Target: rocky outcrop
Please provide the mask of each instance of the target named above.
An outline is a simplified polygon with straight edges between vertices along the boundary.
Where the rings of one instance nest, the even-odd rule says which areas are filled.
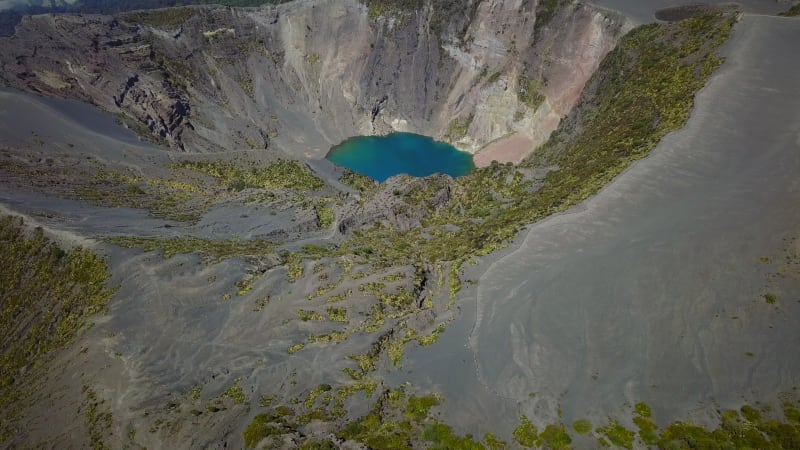
[[[13,37],[0,41],[0,78],[4,84],[37,92],[88,101],[118,116],[138,132],[185,151],[206,152],[274,146],[297,156],[322,158],[332,144],[354,135],[409,131],[451,141],[464,150],[476,152],[488,143],[511,134],[527,136],[535,144],[545,139],[576,102],[581,89],[623,30],[623,18],[582,4],[565,2],[556,10],[544,10],[531,0],[477,0],[466,2],[461,14],[445,14],[434,0],[418,11],[388,8],[380,15],[357,1],[312,0],[252,9],[192,7],[154,19],[154,15],[133,14],[117,16],[46,15],[25,18]]]
[[[4,40],[1,53],[3,78],[4,84],[53,96],[70,97],[91,103],[117,115],[141,134],[149,134],[154,139],[180,147],[182,130],[191,128],[189,100],[162,73],[154,57],[151,42],[138,26],[128,24],[113,17],[97,16],[45,15],[25,18],[14,37]]]
[[[348,202],[339,214],[338,230],[342,235],[379,224],[401,231],[420,228],[425,217],[432,212],[446,206],[451,197],[452,177],[445,175],[433,175],[426,180],[400,175],[387,180],[385,186],[373,196],[363,202]]]

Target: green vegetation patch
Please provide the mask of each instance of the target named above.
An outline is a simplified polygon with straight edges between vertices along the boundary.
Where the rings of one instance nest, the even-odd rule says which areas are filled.
[[[710,75],[724,60],[713,53],[728,37],[735,18],[729,15],[698,16],[672,24],[662,25],[654,24],[638,27],[625,36],[616,49],[608,55],[589,84],[597,87],[594,103],[583,108],[583,125],[579,131],[561,127],[540,150],[550,165],[557,165],[560,169],[547,174],[544,187],[536,194],[536,209],[550,213],[561,211],[595,193],[634,161],[643,157],[668,133],[680,128],[687,120],[693,104],[694,94],[703,86]]]
[[[363,195],[369,197],[377,191],[379,186],[379,183],[371,178],[361,174],[352,171],[348,169],[346,169],[343,175],[338,179],[341,183],[357,190]]]
[[[309,409],[313,407],[316,401],[323,393],[331,391],[332,387],[328,384],[320,384],[315,388],[310,391],[307,397],[304,401],[304,406]]]
[[[590,421],[586,419],[579,419],[574,421],[572,426],[574,431],[579,435],[583,435],[587,434],[592,431],[592,425]]]
[[[313,441],[307,442],[298,447],[299,450],[336,450],[340,448],[329,440],[323,440],[321,441]]]
[[[106,444],[106,438],[113,435],[112,427],[113,419],[112,413],[108,411],[104,400],[98,400],[96,393],[91,387],[84,385],[82,389],[85,399],[83,403],[84,415],[84,420],[89,436],[92,450],[104,450],[112,448]]]
[[[469,434],[457,435],[449,425],[432,415],[431,409],[445,401],[439,394],[421,396],[407,395],[403,389],[383,391],[380,395],[372,397],[378,383],[369,379],[352,385],[335,388],[323,383],[312,390],[303,402],[293,401],[297,408],[305,408],[305,412],[298,411],[295,422],[293,409],[282,405],[270,413],[257,415],[245,432],[245,443],[250,448],[266,437],[296,432],[298,424],[306,424],[313,420],[332,422],[345,416],[344,401],[356,392],[364,391],[368,399],[374,398],[370,412],[363,417],[335,425],[337,438],[361,443],[372,449],[424,448],[445,450],[470,449],[507,449],[509,444],[488,432],[481,441]],[[641,442],[635,440],[635,433],[614,420],[604,427],[598,427],[595,448],[612,446],[631,449],[636,444],[644,444],[650,448],[673,449],[796,449],[800,440],[800,418],[794,403],[785,402],[784,415],[789,422],[761,418],[771,410],[765,408],[758,410],[748,405],[742,407],[741,412],[730,410],[720,412],[718,427],[711,431],[689,422],[675,422],[661,432],[652,424],[652,435],[640,434]],[[571,449],[572,439],[566,427],[560,423],[547,424],[541,433],[524,414],[513,434],[516,444],[524,448]],[[645,403],[638,403],[634,408],[635,417],[650,422],[653,413]],[[590,434],[592,426],[588,420],[580,419],[572,423],[576,434]],[[315,445],[314,436],[303,437],[295,442],[299,445]],[[354,358],[368,364],[365,358]],[[335,397],[328,394],[335,391]]]
[[[259,239],[245,241],[234,238],[216,241],[190,236],[185,236],[169,238],[161,237],[116,236],[107,238],[106,242],[126,248],[140,248],[146,251],[162,251],[165,258],[170,258],[178,254],[196,253],[208,261],[215,262],[228,258],[265,255],[273,252],[274,247],[271,242]]]
[[[125,207],[145,209],[153,216],[178,221],[192,222],[197,220],[202,212],[208,209],[215,197],[214,193],[198,180],[180,181],[174,179],[144,178],[136,174],[119,172],[100,168],[93,173],[81,171],[81,184],[75,190],[73,196],[83,200],[90,200],[98,205],[106,207]]]
[[[367,5],[368,15],[371,19],[377,19],[381,17],[392,17],[407,18],[403,22],[403,24],[407,23],[408,18],[417,10],[422,7],[422,0],[361,0]]]
[[[243,388],[240,385],[240,380],[238,379],[219,396],[222,398],[228,398],[232,400],[236,404],[242,405],[246,403],[246,399]]]
[[[437,342],[441,333],[445,332],[446,326],[444,323],[440,323],[430,334],[422,336],[415,336],[415,338],[420,345],[424,347],[430,346]]]
[[[512,167],[494,164],[490,167],[477,169],[469,175],[455,179],[448,205],[436,210],[423,221],[423,227],[404,231],[381,225],[354,232],[351,239],[336,247],[324,247],[310,256],[317,257],[350,255],[356,257],[356,263],[371,264],[378,269],[401,265],[421,266],[439,261],[465,260],[472,256],[484,255],[504,246],[506,241],[514,236],[530,211],[513,205],[517,201],[522,202],[531,196],[531,183]],[[461,287],[460,281],[452,279],[448,281],[453,296]],[[419,181],[423,183],[438,183],[436,176]],[[458,272],[457,267],[450,275]],[[428,192],[422,188],[421,192]]]
[[[307,166],[297,161],[280,159],[265,166],[259,166],[251,163],[249,167],[226,162],[194,162],[186,161],[170,166],[179,169],[186,169],[207,174],[229,188],[237,191],[248,188],[293,190],[299,192],[304,192],[318,190],[324,186],[322,180],[315,176]]]
[[[536,79],[525,76],[520,76],[518,82],[518,89],[517,94],[519,101],[526,105],[529,108],[535,110],[544,102],[545,96],[540,92],[542,87],[541,82]]]
[[[787,10],[779,14],[781,16],[789,17],[793,17],[800,16],[800,4],[795,4]]]
[[[269,436],[283,433],[281,429],[271,425],[269,421],[270,417],[268,414],[260,414],[255,416],[245,430],[243,434],[245,446],[249,448],[253,448],[261,441]]]
[[[408,417],[417,421],[424,420],[429,415],[431,407],[438,406],[441,402],[441,397],[433,395],[421,397],[411,396],[408,399],[408,404],[405,412]]]
[[[423,439],[430,443],[429,449],[434,450],[484,450],[486,447],[481,443],[475,441],[473,437],[469,434],[462,436],[455,434],[450,426],[440,422],[436,421],[426,426],[423,432]]]
[[[612,420],[608,425],[597,429],[598,432],[606,436],[611,443],[619,447],[622,447],[628,449],[632,449],[633,446],[634,432],[625,428],[617,420]]]
[[[539,437],[537,427],[533,425],[527,416],[523,415],[520,418],[519,424],[513,432],[513,436],[516,442],[522,446],[530,448],[534,447]]]
[[[465,137],[472,122],[474,117],[472,114],[466,117],[456,118],[450,121],[448,125],[448,128],[445,134],[445,139],[450,142],[455,142]]]
[[[751,422],[757,422],[761,421],[762,416],[760,411],[748,405],[744,405],[740,410],[745,419]]]
[[[329,320],[336,322],[340,322],[345,323],[349,322],[347,313],[347,309],[342,307],[329,307],[326,309],[328,316]]]
[[[743,448],[774,449],[795,448],[800,441],[800,435],[797,428],[772,421],[764,423],[760,422],[755,423],[741,418],[736,411],[724,411],[722,415],[722,425],[715,430],[709,431],[702,427],[689,423],[677,422],[664,429],[659,438],[658,444],[660,448]]]
[[[369,414],[356,420],[350,422],[337,434],[341,438],[363,443],[371,449],[378,450],[384,449],[389,450],[405,448],[425,448],[441,450],[485,450],[488,446],[476,440],[470,435],[462,436],[455,434],[450,426],[430,417],[430,408],[439,404],[442,398],[436,395],[420,397],[406,397],[402,390],[387,391],[380,396]],[[491,435],[491,448],[503,448],[503,442]]]
[[[325,317],[318,313],[313,311],[309,311],[301,309],[297,311],[298,318],[303,321],[324,321]]]
[[[195,10],[188,8],[170,8],[153,11],[141,11],[126,14],[122,16],[123,20],[133,23],[137,23],[150,26],[156,28],[170,30],[178,28],[185,22],[195,14]]]
[[[796,408],[790,403],[786,402],[783,406],[784,415],[787,420],[796,424],[800,424],[800,411]]]
[[[563,424],[551,424],[546,426],[536,441],[537,446],[553,450],[569,450],[572,440]]]
[[[486,433],[484,437],[484,442],[487,450],[504,450],[508,448],[508,443],[498,438],[492,433]]]
[[[106,286],[109,275],[106,262],[92,251],[78,247],[66,251],[45,236],[41,227],[28,231],[22,219],[4,215],[0,221],[0,303],[0,407],[4,412],[0,425],[0,432],[7,429],[19,405],[14,405],[33,376],[33,371],[49,360],[52,352],[68,347],[89,324],[92,316],[105,310],[107,303],[116,290]]]
[[[287,276],[289,281],[293,282],[303,277],[305,271],[304,267],[303,262],[299,255],[295,253],[293,253],[286,255],[284,253],[284,261],[286,265],[287,269]]]
[[[304,342],[291,345],[287,350],[287,353],[292,354],[293,354],[302,350],[305,346]]]
[[[637,403],[635,406],[635,411],[636,415],[633,419],[634,424],[638,427],[639,431],[638,433],[641,440],[648,445],[654,445],[658,443],[658,438],[657,427],[651,418],[652,412],[649,406],[644,403]]]
[[[273,436],[277,437],[287,433],[292,433],[296,432],[297,425],[293,419],[294,411],[290,408],[284,405],[280,405],[269,412],[256,415],[252,420],[243,433],[244,443],[247,448],[254,448],[263,440]]]
[[[330,206],[334,199],[325,197],[327,198],[319,199],[314,203],[314,210],[318,218],[320,228],[327,229],[335,222],[336,218],[334,209]]]

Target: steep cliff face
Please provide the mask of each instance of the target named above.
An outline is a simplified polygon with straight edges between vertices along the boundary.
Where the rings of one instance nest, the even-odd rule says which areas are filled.
[[[502,145],[487,148],[476,160],[482,166],[494,160],[517,162],[545,140],[575,104],[585,84],[606,54],[613,48],[625,26],[620,18],[582,4],[564,2],[555,10],[535,8],[529,2],[487,1],[482,4],[466,38],[471,65],[462,63],[457,79],[453,84],[441,122],[454,115],[472,118],[466,134],[458,143],[460,147],[473,152],[480,150],[488,143],[506,137],[523,139],[526,144],[515,152],[504,154]]]
[[[296,156],[322,158],[331,145],[353,135],[411,131],[447,140],[474,153],[490,142],[509,135],[523,138],[526,147],[510,157],[489,149],[482,159],[517,160],[543,141],[573,106],[583,86],[625,27],[622,17],[581,4],[565,2],[550,10],[531,0],[489,0],[468,2],[454,14],[444,14],[437,2],[425,2],[421,9],[380,8],[355,1],[314,0],[254,9],[203,7],[130,14],[117,17],[48,15],[25,18],[14,37],[3,40],[0,52],[3,82],[11,86],[91,102],[117,115],[140,133],[189,152],[209,152],[273,146]]]

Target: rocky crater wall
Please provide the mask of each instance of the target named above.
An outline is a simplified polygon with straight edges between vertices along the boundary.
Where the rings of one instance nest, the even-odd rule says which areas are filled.
[[[111,112],[136,131],[156,141],[187,152],[213,152],[274,147],[297,157],[323,158],[329,147],[350,136],[401,131],[415,132],[451,142],[463,149],[475,153],[491,142],[514,136],[522,145],[511,155],[488,149],[482,160],[517,161],[546,139],[576,102],[583,86],[628,26],[622,17],[581,3],[562,2],[550,10],[534,1],[508,0],[468,1],[454,14],[442,9],[441,0],[427,0],[421,9],[369,6],[356,1],[311,0],[293,2],[275,7],[249,8],[197,7],[126,14],[115,17],[86,15],[44,15],[25,18],[13,37],[0,40],[0,78],[4,84],[48,95],[77,98]]]

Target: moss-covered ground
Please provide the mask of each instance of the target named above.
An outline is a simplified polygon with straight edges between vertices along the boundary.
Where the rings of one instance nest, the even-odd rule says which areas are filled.
[[[161,251],[165,259],[179,254],[197,253],[208,262],[216,262],[228,258],[237,257],[260,256],[274,252],[274,245],[270,242],[262,239],[244,240],[233,238],[222,240],[212,240],[188,236],[170,238],[158,237],[118,236],[107,238],[107,242],[126,248],[138,248],[148,251]]]

